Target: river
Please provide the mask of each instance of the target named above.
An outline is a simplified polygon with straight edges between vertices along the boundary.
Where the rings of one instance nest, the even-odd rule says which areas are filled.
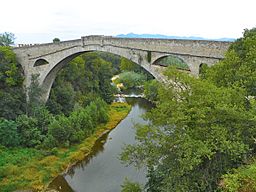
[[[125,144],[131,144],[135,143],[135,132],[134,125],[138,123],[143,124],[148,123],[141,117],[145,112],[151,108],[150,102],[142,98],[126,98],[127,102],[133,107],[127,117],[120,122],[115,129],[108,134],[105,135],[97,141],[94,147],[93,152],[90,156],[69,170],[67,174],[58,176],[49,186],[50,189],[55,189],[61,192],[121,192],[121,185],[126,177],[133,181],[136,181],[145,184],[146,180],[146,169],[138,170],[132,166],[126,166],[119,161],[119,156]]]

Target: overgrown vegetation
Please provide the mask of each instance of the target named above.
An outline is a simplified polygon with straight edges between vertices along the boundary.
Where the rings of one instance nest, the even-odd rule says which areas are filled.
[[[57,77],[55,82],[47,105],[41,102],[40,97],[43,90],[40,88],[37,75],[32,76],[30,87],[26,90],[29,97],[27,102],[23,87],[23,75],[21,66],[16,61],[15,55],[10,47],[6,47],[0,46],[0,187],[1,191],[6,192],[13,191],[19,189],[35,189],[40,190],[52,179],[67,168],[70,164],[83,159],[85,155],[89,153],[95,141],[100,136],[108,130],[113,129],[122,118],[127,115],[130,108],[127,104],[113,104],[109,105],[113,99],[113,94],[115,90],[110,83],[110,79],[114,73],[120,71],[119,67],[120,59],[121,58],[103,53],[88,53],[80,56],[70,62],[60,73]],[[1,42],[10,43],[9,41],[0,39]]]
[[[239,39],[231,45],[224,59],[212,67],[203,67],[199,78],[194,78],[171,67],[167,70],[166,75],[170,80],[168,85],[162,85],[153,80],[145,84],[145,94],[148,99],[155,103],[156,107],[147,114],[146,118],[150,120],[150,125],[137,126],[137,144],[127,146],[121,156],[122,160],[129,164],[134,164],[138,167],[147,165],[148,171],[148,180],[145,190],[149,192],[190,191],[255,191],[256,175],[255,167],[256,109],[256,29],[245,30],[243,38]],[[76,58],[61,71],[55,82],[47,105],[42,104],[39,99],[41,92],[36,76],[33,77],[31,87],[27,90],[30,100],[26,102],[22,84],[23,80],[22,71],[16,60],[15,56],[10,48],[1,46],[0,51],[0,188],[3,192],[32,188],[42,190],[45,184],[75,161],[83,159],[85,155],[90,153],[92,147],[97,138],[107,130],[114,128],[119,121],[127,114],[129,107],[125,104],[117,104],[107,105],[112,102],[114,90],[110,83],[110,78],[121,71],[120,80],[127,87],[139,86],[151,77],[145,75],[144,70],[123,58],[119,58],[102,53],[88,53]],[[125,181],[122,191],[141,191],[140,184]],[[0,45],[9,45],[13,43],[13,37],[0,34]]]
[[[11,49],[10,47],[6,47],[0,46],[0,117],[7,119],[14,119],[19,115],[25,112],[25,94],[22,87],[23,79],[21,66],[17,63],[15,55]]]
[[[110,105],[109,112],[109,119],[107,123],[100,124],[96,127],[93,128],[95,131],[82,140],[80,144],[75,144],[70,147],[65,146],[59,147],[54,147],[47,150],[38,149],[32,148],[24,148],[18,147],[14,148],[10,148],[0,147],[0,186],[1,192],[8,192],[13,191],[19,189],[33,189],[41,191],[50,181],[60,173],[64,171],[71,165],[79,160],[83,160],[86,156],[90,154],[94,144],[99,137],[103,134],[112,129],[127,115],[131,107],[124,103],[114,103]]]
[[[87,53],[78,57],[73,60],[65,67],[62,70],[58,75],[53,85],[51,92],[50,97],[46,105],[53,114],[58,114],[62,113],[68,116],[73,110],[76,104],[77,105],[84,107],[88,105],[92,101],[99,97],[108,103],[111,103],[113,100],[113,93],[115,92],[115,88],[111,84],[111,78],[116,70],[120,70],[113,67],[111,62],[112,57],[108,57],[108,61],[106,54],[100,53],[95,53]],[[115,57],[112,58],[115,62]]]
[[[145,93],[148,98],[156,104],[155,108],[145,116],[151,121],[151,125],[141,126],[137,127],[137,137],[138,144],[132,145],[128,145],[122,153],[122,159],[128,164],[132,163],[139,167],[143,165],[148,167],[148,180],[145,190],[149,192],[174,191],[255,191],[256,178],[255,163],[252,159],[255,155],[256,121],[256,107],[255,94],[256,86],[255,82],[256,64],[256,29],[253,29],[244,31],[244,37],[234,42],[227,52],[224,60],[210,68],[206,68],[202,71],[201,78],[197,79],[171,68],[165,73],[170,80],[167,87],[154,82],[147,84]],[[152,90],[157,90],[153,95]]]
[[[121,58],[120,64],[120,68],[121,72],[118,76],[118,77],[114,82],[117,84],[123,84],[123,89],[129,89],[143,86],[146,82],[147,81],[153,79],[153,76],[150,74],[144,69],[138,65],[131,61],[125,58]]]
[[[120,187],[122,187],[122,191],[120,192],[142,192],[141,187],[139,184],[140,183],[135,183],[130,181],[126,178],[123,185]]]

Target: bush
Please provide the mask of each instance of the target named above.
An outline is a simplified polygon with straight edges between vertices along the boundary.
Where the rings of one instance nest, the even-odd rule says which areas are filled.
[[[133,72],[124,72],[119,75],[119,78],[117,83],[123,83],[123,84],[126,89],[129,88],[133,88],[137,86],[140,86],[146,81],[147,77],[145,75]]]
[[[86,108],[82,108],[77,110],[73,112],[72,112],[69,118],[71,122],[73,129],[78,130],[83,130],[86,136],[90,134],[93,130],[95,126],[94,125],[93,120],[91,116],[91,114],[89,114],[88,110],[84,109]]]
[[[89,104],[90,105],[85,108],[78,107],[76,110],[71,113],[69,117],[62,115],[59,116],[50,123],[48,133],[43,145],[44,147],[49,148],[59,146],[64,146],[68,147],[71,144],[79,142],[86,137],[90,136],[95,130],[96,126],[100,123],[106,123],[108,120],[108,105],[101,99],[97,99]]]
[[[126,178],[123,185],[121,185],[122,189],[122,191],[120,192],[142,192],[142,190],[139,184],[140,183],[134,183],[130,181]]]
[[[16,120],[18,126],[18,130],[20,137],[20,143],[22,146],[29,147],[34,147],[38,145],[42,142],[43,135],[42,135],[40,130],[38,127],[38,123],[37,119],[32,117],[28,117],[27,115],[20,115]]]
[[[2,145],[8,147],[14,147],[19,145],[20,143],[20,139],[18,135],[17,127],[17,123],[15,121],[9,120],[11,121],[0,119],[0,145]]]
[[[63,115],[59,116],[58,115],[58,119],[52,120],[54,121],[50,123],[48,133],[48,138],[50,135],[50,139],[52,137],[56,140],[56,144],[59,146],[63,146],[64,143],[69,140],[70,137],[72,133],[71,127],[71,123],[68,118]]]

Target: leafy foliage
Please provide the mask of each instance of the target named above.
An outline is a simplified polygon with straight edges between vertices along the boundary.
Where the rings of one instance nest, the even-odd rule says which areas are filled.
[[[15,37],[13,33],[5,32],[1,34],[0,35],[0,46],[9,46],[15,43],[14,42]]]
[[[17,119],[16,121],[18,126],[18,131],[20,138],[20,144],[23,146],[30,147],[34,147],[38,145],[42,142],[43,136],[39,128],[37,119],[32,117],[29,117],[25,115],[20,115]]]
[[[144,165],[148,167],[148,176],[147,191],[151,192],[156,191],[215,191],[219,190],[230,191],[255,191],[255,163],[234,170],[233,173],[226,173],[241,165],[255,155],[256,110],[255,105],[255,98],[250,96],[255,96],[255,66],[256,52],[255,48],[256,42],[256,28],[249,30],[245,30],[244,37],[232,44],[227,53],[225,59],[212,67],[202,66],[200,77],[202,79],[195,79],[172,69],[166,73],[170,80],[167,88],[165,87],[148,84],[146,87],[146,95],[150,98],[152,97],[147,91],[151,89],[158,90],[157,96],[153,95],[156,100],[157,107],[147,114],[147,118],[151,120],[151,125],[145,126],[138,126],[137,131],[137,139],[140,144],[134,145],[128,145],[122,154],[122,159],[129,164],[134,162],[137,166]]]
[[[90,136],[94,132],[97,125],[101,123],[105,123],[109,120],[108,113],[108,105],[104,101],[100,99],[96,99],[96,100],[90,103],[91,104],[84,108],[79,108],[72,112],[69,117],[62,115],[57,116],[49,125],[48,130],[47,138],[45,139],[44,146],[48,148],[55,147],[63,146],[67,147],[71,144],[78,143],[84,138]]]
[[[47,184],[55,177],[65,170],[66,170],[69,165],[77,161],[83,160],[85,158],[85,154],[88,154],[92,149],[99,135],[101,135],[107,131],[112,129],[126,116],[130,109],[130,105],[123,103],[113,103],[110,107],[110,118],[106,125],[97,125],[96,132],[88,137],[81,143],[77,145],[73,145],[72,147],[63,149],[54,147],[56,144],[54,138],[46,138],[52,141],[52,148],[46,150],[30,148],[18,147],[20,148],[7,148],[0,146],[0,187],[1,191],[6,192],[18,190],[23,189],[29,189],[37,191],[42,191]],[[76,112],[80,115],[79,111]],[[82,108],[79,110],[83,110]]]
[[[25,111],[25,95],[24,91],[22,87],[23,80],[23,76],[21,66],[17,64],[16,58],[14,52],[8,47],[1,47],[0,45],[0,117],[3,117],[7,119],[14,119]]]
[[[128,164],[133,163],[138,166],[142,165],[146,165],[149,170],[148,176],[149,180],[147,185],[148,191],[214,191],[218,186],[219,178],[231,168],[238,166],[250,152],[254,145],[255,129],[255,111],[247,109],[245,93],[242,88],[219,88],[209,82],[196,79],[172,69],[165,74],[170,78],[170,83],[167,89],[159,84],[158,98],[157,107],[146,115],[152,122],[150,126],[138,126],[136,138],[140,144],[127,146],[122,155],[122,159],[128,162]]]
[[[62,71],[56,80],[50,101],[46,107],[41,101],[42,90],[39,84],[37,75],[32,76],[31,85],[27,90],[29,98],[27,103],[22,84],[24,80],[21,67],[17,64],[15,56],[10,47],[0,47],[0,187],[1,191],[12,191],[32,187],[42,191],[42,184],[48,183],[51,179],[66,168],[68,164],[84,158],[84,154],[89,152],[98,136],[107,130],[114,128],[119,121],[126,115],[130,108],[125,105],[115,105],[110,109],[106,102],[111,103],[114,89],[110,84],[110,79],[113,73],[119,71],[120,58],[102,53],[91,53],[78,57],[70,63],[67,68]],[[74,145],[89,137],[92,137],[81,146]],[[72,148],[63,151],[55,147],[68,147],[72,144]],[[109,120],[109,109],[113,117],[108,124],[106,124]],[[114,61],[115,69],[113,71],[112,65],[109,61]],[[58,114],[56,117],[51,113]],[[52,113],[47,110],[51,109]],[[61,163],[58,159],[62,159]]]
[[[156,101],[157,103],[158,94],[159,82],[158,84],[157,80],[150,80],[152,81],[147,81],[144,85],[144,92],[146,99],[148,99],[150,101],[155,103]]]
[[[136,88],[134,87],[143,85],[146,80],[146,76],[145,75],[130,71],[128,72],[124,72],[120,74],[119,73],[119,78],[117,79],[117,83],[123,83],[123,84],[126,89],[129,88]]]
[[[2,145],[8,147],[14,147],[19,145],[20,141],[20,139],[17,130],[17,123],[15,121],[11,121],[0,119],[0,145]]]
[[[76,58],[69,63],[60,73],[57,77],[53,85],[51,92],[50,97],[47,103],[48,107],[52,113],[57,114],[63,113],[67,116],[73,110],[75,105],[77,104],[84,107],[86,106],[97,97],[102,97],[107,103],[111,103],[113,101],[113,97],[114,89],[111,84],[111,78],[113,74],[112,64],[101,58],[98,53],[86,53]],[[105,57],[103,58],[108,58],[103,54]]]
[[[122,56],[120,63],[120,67],[121,71],[132,71],[136,72],[137,70],[137,73],[140,67],[135,63],[123,57]]]
[[[161,58],[158,60],[157,60],[155,64],[158,65],[169,67],[167,66],[173,66],[177,68],[178,69],[189,70],[189,66],[181,59],[177,57],[173,56],[167,56],[162,58]]]
[[[59,43],[60,41],[60,39],[58,38],[54,38],[53,41],[53,43]]]
[[[256,28],[252,28],[254,29],[244,31],[244,37],[237,40],[230,47],[223,60],[217,64],[205,71],[204,78],[214,83],[218,86],[230,87],[234,87],[238,86],[243,88],[246,90],[246,94],[249,95],[256,96],[256,46],[255,48],[256,42]]]
[[[147,80],[152,80],[153,78],[154,77],[150,74],[143,68],[137,64],[123,57],[122,56],[120,63],[120,68],[122,72],[134,72],[141,75],[145,76]],[[151,54],[152,53],[148,54],[151,55]]]
[[[142,190],[139,184],[138,183],[134,183],[130,181],[127,179],[126,178],[122,186],[122,191],[120,192],[142,192]]]

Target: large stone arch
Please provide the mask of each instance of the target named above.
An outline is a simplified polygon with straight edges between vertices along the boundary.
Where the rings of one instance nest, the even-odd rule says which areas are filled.
[[[97,47],[94,46],[93,48],[87,47],[83,49],[75,49],[67,50],[66,53],[60,54],[62,55],[58,54],[60,56],[53,58],[49,58],[46,56],[40,59],[49,60],[50,60],[49,64],[43,66],[39,66],[36,68],[40,67],[42,69],[38,70],[35,70],[36,72],[41,71],[39,78],[39,83],[43,90],[42,99],[45,103],[47,101],[49,96],[52,85],[59,71],[74,58],[84,53],[88,52],[92,52],[96,51],[105,52],[113,54],[124,57],[132,61],[142,67],[151,74],[158,80],[160,81],[164,81],[163,75],[161,75],[159,67],[151,66],[149,62],[148,62],[146,58],[148,53],[144,51],[138,51],[123,49],[122,48],[118,49],[112,49]]]

